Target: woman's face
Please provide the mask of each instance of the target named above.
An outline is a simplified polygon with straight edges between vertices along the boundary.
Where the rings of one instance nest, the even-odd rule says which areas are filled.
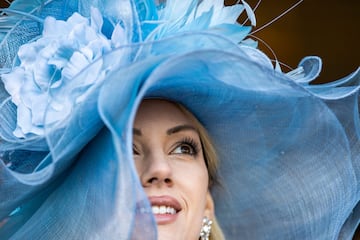
[[[134,123],[133,138],[133,145],[134,159],[138,174],[143,187],[151,203],[153,213],[157,222],[158,228],[159,239],[199,239],[199,235],[203,217],[206,216],[212,219],[213,215],[213,202],[208,189],[208,173],[203,154],[200,138],[198,133],[192,121],[174,104],[170,102],[162,100],[144,100],[140,106]]]

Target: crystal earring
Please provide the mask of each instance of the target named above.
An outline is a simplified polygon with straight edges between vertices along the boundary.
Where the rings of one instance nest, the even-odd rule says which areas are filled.
[[[212,220],[211,220],[207,217],[206,216],[203,218],[202,229],[201,227],[200,238],[202,240],[209,240],[210,232],[211,230]]]

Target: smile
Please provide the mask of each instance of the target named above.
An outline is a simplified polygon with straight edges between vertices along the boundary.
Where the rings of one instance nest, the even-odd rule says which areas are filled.
[[[183,211],[182,210],[182,208],[180,204],[177,200],[177,199],[171,196],[167,195],[164,195],[160,196],[150,196],[149,198],[152,208],[152,212],[158,225],[164,225],[169,224],[175,222],[179,215],[179,212]]]
[[[177,210],[176,212],[175,208],[168,206],[166,206],[162,205],[164,206],[152,206],[152,212],[154,215],[159,214],[169,214],[173,215],[176,214]]]

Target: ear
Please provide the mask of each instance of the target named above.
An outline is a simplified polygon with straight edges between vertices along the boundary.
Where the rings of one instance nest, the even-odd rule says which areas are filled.
[[[213,199],[210,192],[208,191],[206,196],[206,200],[205,211],[204,216],[206,216],[210,219],[214,219],[215,213],[215,209],[213,208],[215,208]]]

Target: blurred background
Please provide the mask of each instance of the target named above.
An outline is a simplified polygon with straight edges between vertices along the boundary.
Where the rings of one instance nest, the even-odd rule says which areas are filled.
[[[318,83],[332,81],[346,76],[357,69],[360,65],[360,0],[304,0],[301,4],[271,25],[256,33],[255,36],[266,42],[275,53],[278,60],[286,64],[291,68],[296,68],[299,61],[305,56],[314,55],[320,56],[323,60],[323,69],[320,76],[314,83]],[[255,31],[262,26],[266,24],[297,3],[297,0],[263,0],[255,12],[257,19],[257,25],[253,30]],[[266,46],[260,43],[259,48],[272,58],[272,54]],[[0,7],[6,7],[12,0],[0,0]],[[257,5],[258,0],[245,0],[253,8]],[[234,4],[237,0],[225,0],[225,4]],[[357,234],[354,239],[360,239],[360,228]],[[244,16],[240,16],[239,21],[241,24],[244,20]],[[283,71],[288,71],[287,67],[282,67]]]
[[[269,26],[254,35],[260,38],[268,44],[275,53],[279,61],[283,62],[293,68],[295,68],[300,60],[305,56],[316,55],[322,58],[323,62],[323,68],[320,76],[316,83],[332,81],[346,76],[357,69],[360,65],[360,0],[305,0],[291,11]],[[263,0],[255,12],[257,20],[257,25],[253,31],[269,22],[298,2],[297,0],[279,0],[275,1],[267,0]],[[259,0],[245,0],[253,9]],[[259,48],[266,52],[268,56],[272,56],[266,47],[260,43]],[[225,0],[225,4],[232,4],[236,2],[232,0]],[[282,67],[283,71],[287,71],[286,67]]]

